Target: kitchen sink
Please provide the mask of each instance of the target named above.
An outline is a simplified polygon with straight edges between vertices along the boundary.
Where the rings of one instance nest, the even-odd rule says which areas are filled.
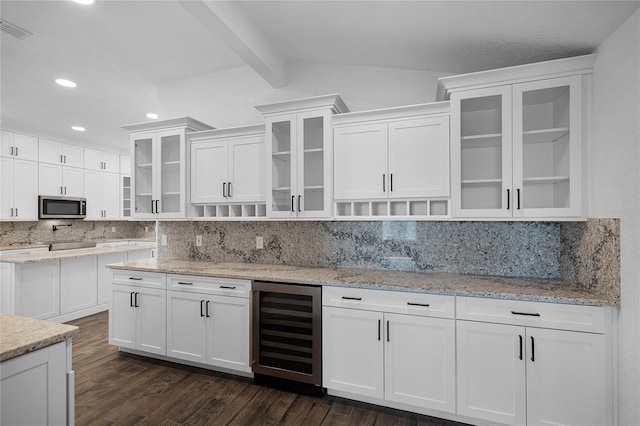
[[[61,241],[59,242],[54,242],[49,244],[49,250],[51,251],[66,250],[86,248],[91,248],[96,247],[96,242],[76,241]]]

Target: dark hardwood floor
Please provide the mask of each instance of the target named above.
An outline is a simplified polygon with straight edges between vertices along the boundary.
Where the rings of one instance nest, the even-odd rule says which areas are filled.
[[[318,397],[290,392],[254,384],[252,380],[230,375],[122,353],[114,346],[108,344],[108,313],[104,312],[68,323],[80,326],[80,333],[73,338],[73,368],[75,372],[75,412],[77,425],[232,425],[424,425],[453,426],[462,424],[449,421],[328,396]]]

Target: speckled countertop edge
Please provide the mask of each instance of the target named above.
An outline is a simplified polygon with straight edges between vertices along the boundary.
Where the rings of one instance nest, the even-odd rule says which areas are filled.
[[[79,331],[79,327],[12,315],[0,314],[0,361],[5,361],[69,339]]]
[[[335,269],[268,264],[234,263],[215,264],[210,262],[155,258],[112,264],[108,266],[115,269],[202,276],[213,276],[218,277],[316,285],[431,293],[436,294],[480,297],[597,306],[619,306],[619,302],[610,300],[579,289],[564,281],[538,278],[525,278],[439,273],[340,268]]]
[[[48,248],[50,244],[48,243],[20,243],[7,246],[0,246],[0,251],[20,250],[27,249]],[[130,242],[157,243],[154,239],[139,238],[123,239],[119,238],[120,239],[112,239],[96,240],[96,244],[117,242],[121,242],[125,241]]]
[[[80,249],[53,251],[38,251],[34,252],[0,256],[0,262],[17,263],[30,263],[48,261],[60,259],[65,259],[104,254],[124,252],[126,251],[149,250],[150,246],[130,244],[132,245],[126,245],[110,247],[100,247]]]

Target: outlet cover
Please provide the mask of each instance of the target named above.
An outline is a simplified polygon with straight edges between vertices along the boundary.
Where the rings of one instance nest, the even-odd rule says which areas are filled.
[[[115,233],[116,231],[116,227],[112,227],[111,230],[112,233]]]
[[[145,232],[149,232],[149,227],[147,226],[145,226],[144,230],[145,228]]]
[[[167,244],[167,235],[162,235],[161,238],[161,245],[166,246]]]
[[[196,238],[196,246],[202,246],[202,235],[197,235]]]
[[[256,239],[256,249],[264,249],[264,241],[262,236],[257,236]]]

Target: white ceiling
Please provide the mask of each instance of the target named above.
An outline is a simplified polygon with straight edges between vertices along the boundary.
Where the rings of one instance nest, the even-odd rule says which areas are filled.
[[[228,5],[235,14],[222,18],[229,28],[213,24],[190,6],[200,4],[215,9],[219,7],[200,1],[132,1],[98,0],[89,7],[67,1],[1,1],[0,17],[33,33],[22,41],[1,33],[1,111],[3,124],[38,129],[60,139],[124,151],[128,148],[126,135],[119,126],[146,120],[145,113],[157,111],[157,86],[248,64],[270,82],[260,63],[263,58],[283,65],[285,76],[287,62],[312,62],[462,73],[590,53],[638,8],[638,1],[372,1],[238,1]],[[79,83],[76,89],[65,89],[52,82],[57,77],[66,77]],[[238,42],[248,29],[257,43]],[[69,129],[73,125],[85,126],[88,132],[79,134]]]

